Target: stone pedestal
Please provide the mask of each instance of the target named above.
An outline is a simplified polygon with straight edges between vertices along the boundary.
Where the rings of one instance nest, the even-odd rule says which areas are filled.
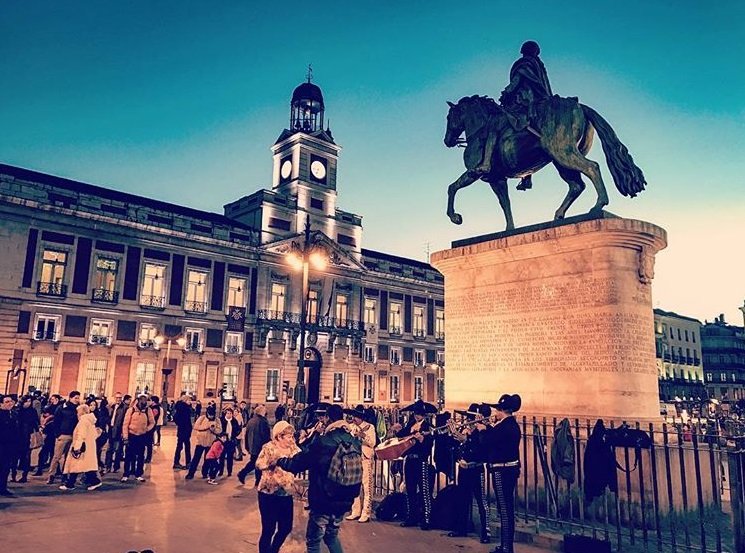
[[[448,408],[462,408],[472,402],[495,402],[502,393],[519,393],[522,397],[524,415],[660,421],[651,290],[655,254],[666,246],[666,231],[652,224],[603,214],[594,217],[584,216],[453,243],[452,249],[434,253],[431,262],[445,276],[445,394]]]

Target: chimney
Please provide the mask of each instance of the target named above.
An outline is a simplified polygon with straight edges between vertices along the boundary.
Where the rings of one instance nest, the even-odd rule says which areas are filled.
[[[720,313],[719,318],[720,322],[723,324],[725,324],[725,315],[722,313]]]

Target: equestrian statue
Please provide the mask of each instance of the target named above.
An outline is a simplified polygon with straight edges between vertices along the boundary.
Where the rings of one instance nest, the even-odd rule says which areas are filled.
[[[521,48],[522,57],[513,64],[510,73],[510,82],[501,95],[499,104],[489,97],[475,95],[463,98],[455,104],[446,102],[450,105],[444,142],[447,147],[465,146],[464,159],[466,170],[448,189],[447,215],[454,224],[462,224],[462,216],[455,211],[454,202],[457,191],[480,179],[489,183],[497,197],[506,219],[506,230],[515,229],[507,187],[507,178],[521,178],[517,190],[529,190],[532,186],[531,175],[551,162],[569,187],[568,193],[555,213],[555,220],[563,219],[568,209],[586,187],[580,175],[585,175],[594,185],[598,198],[590,213],[599,213],[609,201],[598,163],[584,156],[591,148],[595,131],[599,134],[608,167],[618,190],[624,196],[634,197],[645,188],[646,182],[642,172],[608,123],[594,109],[579,103],[578,98],[553,95],[545,67],[539,56],[540,48],[535,41],[527,41]]]

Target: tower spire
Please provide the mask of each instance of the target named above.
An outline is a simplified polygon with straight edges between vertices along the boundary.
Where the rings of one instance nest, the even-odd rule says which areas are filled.
[[[310,83],[311,83],[313,77],[313,73],[312,64],[308,64],[308,68],[306,76],[307,78],[307,82]]]

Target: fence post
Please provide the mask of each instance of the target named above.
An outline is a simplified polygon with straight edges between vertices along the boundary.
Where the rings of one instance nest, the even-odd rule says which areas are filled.
[[[729,447],[728,452],[729,482],[731,506],[733,515],[733,529],[735,548],[735,552],[740,553],[745,552],[745,529],[744,525],[743,500],[743,449],[740,447]]]

